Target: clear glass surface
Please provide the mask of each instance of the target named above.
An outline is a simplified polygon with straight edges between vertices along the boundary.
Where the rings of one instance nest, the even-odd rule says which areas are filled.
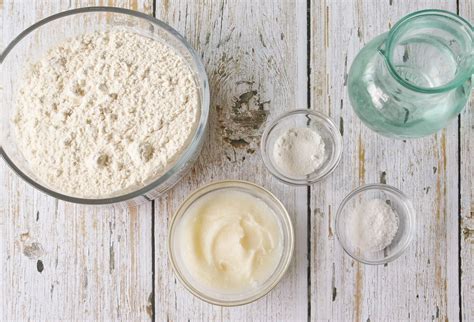
[[[345,197],[338,209],[335,219],[336,234],[339,241],[345,252],[357,261],[367,264],[383,264],[392,261],[397,258],[404,252],[411,242],[415,233],[415,211],[411,202],[405,194],[399,190],[391,186],[384,184],[369,184],[358,188]],[[372,251],[362,250],[355,244],[349,231],[347,228],[351,221],[349,219],[352,211],[358,207],[363,203],[375,199],[381,199],[387,202],[397,214],[399,219],[399,224],[397,232],[390,245],[379,251]]]
[[[448,122],[460,113],[468,100],[472,89],[472,75],[474,71],[474,59],[473,30],[471,24],[455,14],[439,10],[426,10],[413,13],[401,19],[390,31],[375,38],[360,51],[352,64],[348,78],[348,90],[352,107],[361,120],[371,129],[385,136],[400,138],[411,138],[424,136],[433,133],[446,126]]]
[[[180,206],[171,221],[168,237],[168,252],[171,264],[178,278],[189,291],[194,295],[209,303],[225,306],[236,306],[246,304],[256,300],[263,296],[276,286],[284,275],[288,268],[292,258],[294,247],[294,232],[291,220],[284,206],[274,195],[267,190],[255,184],[245,181],[231,180],[215,182],[200,188],[191,194]],[[184,264],[179,249],[179,242],[176,237],[176,232],[188,208],[195,202],[209,193],[224,190],[228,190],[245,192],[265,202],[273,211],[280,226],[282,234],[282,254],[279,262],[275,270],[271,276],[257,287],[241,293],[221,293],[211,290],[205,288],[194,280]]]
[[[0,77],[2,86],[1,96],[2,102],[0,113],[0,154],[7,162],[9,166],[25,180],[37,188],[57,198],[72,202],[88,204],[100,204],[119,203],[125,201],[129,204],[136,204],[156,197],[179,181],[190,168],[199,155],[207,128],[209,109],[209,89],[207,76],[199,56],[194,51],[184,38],[168,25],[148,15],[138,12],[119,8],[105,7],[90,7],[63,12],[42,20],[28,28],[15,38],[0,55],[1,71]],[[21,152],[17,149],[14,130],[10,121],[15,111],[15,96],[17,92],[24,68],[44,55],[47,50],[69,38],[97,31],[104,31],[119,27],[166,44],[174,48],[185,60],[194,74],[199,93],[200,103],[200,116],[199,123],[189,144],[178,160],[162,175],[151,179],[142,186],[128,189],[96,199],[86,199],[64,194],[41,181],[29,167]]]

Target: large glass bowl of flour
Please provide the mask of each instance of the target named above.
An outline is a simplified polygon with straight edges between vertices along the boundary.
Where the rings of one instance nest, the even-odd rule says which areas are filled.
[[[38,189],[54,197],[75,203],[92,204],[126,203],[135,204],[155,198],[178,182],[190,169],[199,155],[207,128],[209,109],[209,89],[207,76],[200,58],[182,36],[168,25],[148,15],[125,9],[105,7],[89,7],[60,13],[40,21],[19,34],[0,55],[1,68],[0,153],[7,163],[19,176]],[[97,54],[101,43],[110,40],[119,49],[104,51],[101,63],[106,65],[94,74],[94,63],[88,79],[71,82],[67,79],[58,81],[59,73],[38,77],[37,73],[42,67],[55,69],[56,63],[68,73],[80,72],[82,66],[65,64],[62,57],[54,57],[54,50],[62,46],[63,53],[75,50],[78,44],[70,39],[79,39],[82,46],[94,47],[92,51],[79,52],[79,55]],[[130,63],[108,59],[123,50],[128,49],[127,58]],[[97,141],[80,141],[90,124]],[[90,157],[72,156],[83,144],[91,151]],[[112,103],[122,97],[114,92],[114,88],[122,90],[121,94],[136,91],[118,105]],[[81,99],[88,96],[94,109],[78,111],[85,104]],[[131,75],[136,78],[132,86],[119,83]],[[156,66],[162,63],[165,68],[162,76],[156,76]],[[71,119],[77,121],[63,130],[64,136],[58,129]],[[92,88],[80,86],[94,81],[94,77],[102,78]],[[76,124],[82,114],[87,114],[86,125]],[[183,108],[193,99],[193,114]],[[89,165],[97,170],[97,177],[91,179],[92,170],[88,172]],[[150,55],[149,48],[158,49],[159,56]],[[69,173],[65,176],[59,165],[65,165]],[[70,92],[67,98],[60,97],[62,90]],[[74,190],[74,181],[80,182],[81,189]],[[175,74],[185,71],[187,76],[169,74],[171,69]],[[150,80],[149,73],[158,81],[160,86]],[[150,138],[138,142],[134,136]],[[43,133],[35,133],[36,127],[42,127]],[[169,96],[169,91],[180,91],[174,96]],[[127,119],[129,112],[134,114],[134,119]],[[189,85],[187,92],[182,90],[184,84]],[[51,85],[44,81],[51,76]],[[70,145],[78,148],[71,153]],[[25,87],[25,79],[32,83]],[[156,163],[145,163],[152,158]],[[63,120],[56,124],[57,116]],[[70,149],[63,151],[62,144]],[[149,103],[156,109],[150,111]],[[23,140],[26,132],[29,140]],[[30,117],[35,113],[43,116]],[[33,84],[40,79],[42,84]],[[52,97],[57,100],[44,101]],[[121,175],[119,181],[114,174]],[[34,137],[41,134],[41,140]],[[48,135],[48,125],[52,134]],[[73,126],[85,126],[78,129]]]

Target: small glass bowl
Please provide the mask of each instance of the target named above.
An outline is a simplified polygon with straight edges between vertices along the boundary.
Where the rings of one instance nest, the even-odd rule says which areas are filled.
[[[296,185],[308,185],[321,180],[333,172],[339,163],[342,155],[342,137],[339,131],[331,119],[322,113],[307,109],[299,109],[283,114],[275,120],[265,129],[260,142],[261,154],[264,163],[270,173],[280,180],[286,183]],[[281,172],[275,164],[273,157],[273,149],[277,139],[287,130],[291,128],[299,128],[306,127],[316,130],[321,136],[325,144],[326,158],[317,170],[305,176],[299,177],[291,177]]]
[[[195,296],[209,303],[222,306],[235,306],[247,304],[261,298],[273,289],[283,277],[288,268],[292,258],[294,247],[294,232],[291,218],[282,203],[270,192],[264,188],[250,182],[235,180],[227,180],[212,183],[204,186],[193,192],[180,206],[171,220],[168,237],[168,253],[172,267],[177,277],[184,286]],[[244,292],[236,293],[221,293],[205,287],[193,279],[190,273],[187,269],[180,255],[179,242],[177,237],[179,225],[183,222],[183,218],[190,206],[201,198],[210,193],[224,190],[230,190],[244,192],[249,194],[263,201],[272,209],[276,216],[277,221],[281,229],[282,241],[282,251],[280,260],[271,276],[265,281],[256,287]]]
[[[335,229],[338,240],[346,253],[354,259],[365,264],[374,265],[385,264],[399,257],[408,247],[415,233],[415,211],[411,202],[405,194],[399,190],[389,185],[383,184],[370,184],[359,187],[346,196],[339,207],[335,219]],[[357,207],[360,203],[374,199],[381,199],[386,201],[398,215],[399,221],[398,230],[390,245],[379,251],[362,250],[351,241],[351,237],[347,230],[349,224],[348,219],[351,211]]]

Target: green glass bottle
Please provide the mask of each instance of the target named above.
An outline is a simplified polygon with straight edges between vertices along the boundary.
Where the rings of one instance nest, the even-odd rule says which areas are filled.
[[[389,32],[378,36],[368,43],[359,53],[353,62],[348,77],[348,88],[350,100],[354,110],[361,120],[371,129],[383,135],[398,138],[412,138],[424,136],[433,133],[446,126],[448,122],[460,113],[468,100],[472,89],[472,76],[474,72],[474,35],[473,26],[466,20],[450,12],[438,10],[423,10],[404,16]]]

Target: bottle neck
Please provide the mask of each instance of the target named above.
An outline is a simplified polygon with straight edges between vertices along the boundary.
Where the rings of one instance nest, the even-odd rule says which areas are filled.
[[[471,77],[473,73],[473,37],[472,26],[466,21],[458,16],[448,12],[439,10],[425,10],[410,14],[399,21],[387,35],[386,39],[379,47],[379,52],[383,57],[392,77],[405,87],[417,92],[426,93],[439,93],[446,92],[464,85]]]

